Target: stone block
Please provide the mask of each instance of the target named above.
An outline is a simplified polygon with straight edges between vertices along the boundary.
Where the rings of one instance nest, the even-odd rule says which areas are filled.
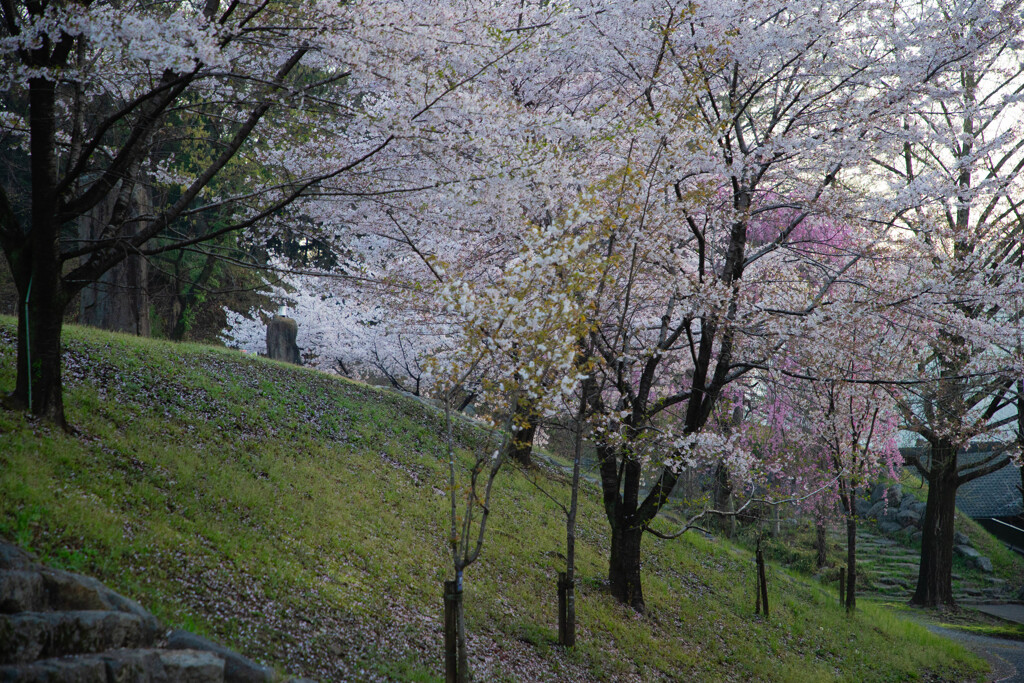
[[[0,540],[0,570],[21,570],[30,568],[34,563],[33,557],[18,547]]]
[[[970,560],[974,560],[981,556],[979,552],[971,546],[962,544],[958,544],[954,546],[954,553]]]
[[[301,359],[300,350],[296,343],[297,335],[297,324],[295,320],[280,315],[273,317],[268,325],[266,340],[268,357],[272,359],[301,365]]]
[[[214,653],[203,651],[181,649],[183,650],[163,650],[159,652],[160,659],[167,674],[167,680],[177,683],[220,683],[225,682],[225,661]]]
[[[171,651],[154,649],[117,649],[100,653],[39,660],[28,664],[0,666],[0,681],[7,683],[224,683],[224,662],[213,653],[182,650]]]
[[[894,534],[902,530],[902,527],[897,523],[889,521],[882,521],[878,524],[880,531],[886,534]]]
[[[155,649],[118,649],[105,652],[97,656],[101,658],[106,668],[108,683],[123,683],[142,681],[148,681],[153,682],[167,680],[167,674],[160,656],[160,651]]]
[[[12,613],[26,611],[40,611],[46,609],[46,598],[42,578],[37,571],[23,570],[0,570],[0,613]]]
[[[214,653],[224,660],[224,679],[226,683],[270,683],[275,678],[273,669],[258,664],[238,654],[219,644],[185,630],[175,630],[170,633],[167,639],[167,647],[173,649],[182,649],[207,651]]]
[[[160,629],[158,621],[138,603],[115,592],[94,578],[78,574],[47,568],[40,571],[49,603],[49,610],[110,610],[135,615],[153,631],[154,638]]]
[[[871,501],[873,505],[884,499],[886,490],[886,486],[880,483],[875,485],[872,489],[871,496]]]
[[[885,500],[880,500],[875,502],[874,502],[867,512],[866,517],[877,519],[884,515],[886,508]]]
[[[118,648],[148,645],[151,641],[147,626],[138,616],[119,612],[85,610],[66,612],[26,612],[10,615],[0,615],[0,664],[13,664],[30,662],[35,660]]]
[[[903,497],[902,485],[898,484],[894,484],[887,489],[887,500],[890,507],[899,508],[901,504]]]
[[[86,657],[79,657],[44,660],[25,665],[15,666],[0,666],[0,681],[8,683],[106,683],[109,679],[104,661],[95,655]],[[152,679],[135,677],[121,680],[143,683]]]
[[[976,568],[986,573],[992,573],[994,570],[993,564],[989,558],[985,556],[980,556],[973,559],[973,563]]]
[[[971,546],[971,541],[967,535],[959,531],[954,531],[954,544],[958,545]]]
[[[896,515],[896,521],[902,525],[905,526],[919,527],[921,522],[921,517],[915,511],[908,509],[900,509]]]

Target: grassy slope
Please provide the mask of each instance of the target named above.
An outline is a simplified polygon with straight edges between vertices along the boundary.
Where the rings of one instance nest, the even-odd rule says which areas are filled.
[[[66,332],[67,417],[81,432],[70,437],[0,409],[0,534],[30,547],[47,561],[92,574],[136,598],[167,622],[208,634],[283,670],[329,680],[433,680],[440,671],[440,583],[452,573],[445,548],[446,500],[439,417],[430,409],[394,394],[232,352],[69,328]],[[954,680],[974,675],[985,665],[958,647],[868,602],[852,622],[818,586],[773,566],[770,577],[771,619],[752,615],[754,577],[749,553],[725,543],[690,534],[676,541],[645,540],[645,589],[650,612],[642,618],[619,606],[602,590],[608,534],[594,490],[583,497],[579,538],[579,646],[570,653],[554,645],[555,573],[563,568],[564,522],[559,509],[520,474],[511,471],[500,479],[483,556],[466,573],[466,608],[477,680],[908,680],[937,673]],[[0,317],[0,388],[14,385],[13,320]],[[469,448],[483,437],[462,425],[460,439]],[[564,481],[545,479],[544,486],[564,495]]]

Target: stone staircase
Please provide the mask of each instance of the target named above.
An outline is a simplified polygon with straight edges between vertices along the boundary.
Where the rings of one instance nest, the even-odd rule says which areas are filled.
[[[916,586],[919,567],[919,551],[914,546],[908,545],[878,533],[867,524],[860,524],[857,531],[858,579],[861,593],[889,600],[907,601]],[[1003,579],[989,575],[967,577],[954,573],[953,578],[954,597],[961,602],[1014,600],[1015,596],[1011,586]],[[835,539],[845,545],[845,536],[836,532]]]
[[[42,566],[20,549],[0,540],[0,682],[5,683],[269,683],[276,680],[274,670],[257,664],[210,641],[185,631],[165,632],[155,617],[135,602],[116,593],[92,578]]]

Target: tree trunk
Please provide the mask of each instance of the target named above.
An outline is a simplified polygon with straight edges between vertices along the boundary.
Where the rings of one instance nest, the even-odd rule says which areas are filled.
[[[856,548],[857,544],[856,533],[857,526],[855,517],[852,513],[848,513],[846,524],[847,532],[847,571],[846,594],[845,601],[847,612],[852,613],[856,608],[856,586],[857,580],[856,557]],[[854,499],[852,495],[850,499],[852,505]]]
[[[930,607],[955,604],[952,589],[952,562],[953,556],[955,503],[957,487],[957,445],[947,442],[932,445],[928,496],[922,530],[922,545],[918,580],[915,592],[911,600],[912,604]]]
[[[728,468],[724,462],[720,462],[716,468],[714,480],[714,510],[731,512],[733,505],[733,488]],[[731,539],[735,531],[735,516],[730,514],[725,516],[718,516],[717,527]]]
[[[585,380],[582,387],[582,394],[575,422],[573,470],[570,504],[567,516],[567,546],[566,557],[564,618],[559,631],[561,644],[567,647],[575,646],[576,634],[575,586],[575,557],[576,523],[578,507],[578,497],[582,458],[583,429],[587,403],[587,395],[591,385]]]
[[[613,596],[621,602],[632,607],[642,614],[645,609],[641,583],[641,545],[643,529],[632,524],[632,520],[626,521],[618,520],[612,526],[612,540],[609,567],[609,580]]]
[[[67,297],[61,283],[61,264],[58,241],[59,229],[53,209],[57,205],[56,182],[54,83],[41,78],[30,79],[30,116],[31,136],[30,145],[32,189],[32,226],[25,249],[18,252],[11,269],[16,275],[19,298],[19,331],[16,388],[12,399],[15,405],[26,407],[33,413],[66,428],[62,397],[61,360],[61,332]],[[17,273],[28,273],[28,279],[18,278]]]
[[[84,287],[81,292],[79,322],[84,325],[142,336],[151,336],[150,303],[148,292],[148,261],[140,254],[129,254],[119,263],[106,272],[95,282]],[[109,194],[107,198],[79,219],[79,235],[83,242],[100,239],[107,231],[118,197],[119,190]],[[129,211],[132,216],[145,216],[154,213],[148,190],[140,185],[123,190],[126,194],[130,192]],[[138,230],[138,221],[133,226],[127,224],[123,232],[132,237]]]
[[[513,419],[513,423],[519,427],[514,436],[509,453],[509,458],[518,465],[528,468],[532,466],[532,461],[531,457],[534,438],[537,426],[537,418],[534,407],[528,400],[521,399],[515,410],[516,414]]]
[[[444,620],[445,676],[446,683],[467,683],[469,679],[468,664],[468,658],[466,647],[462,588],[459,580],[444,581]]]

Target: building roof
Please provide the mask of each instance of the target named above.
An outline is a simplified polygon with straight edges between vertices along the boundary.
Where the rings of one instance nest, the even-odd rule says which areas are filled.
[[[1022,484],[1020,469],[1012,464],[997,471],[970,481],[960,486],[957,493],[957,507],[964,513],[973,518],[1009,517],[1024,514],[1024,503],[1021,492],[1016,488]],[[994,450],[972,450],[958,454],[960,466],[974,462],[980,462],[994,454]],[[926,458],[927,448],[914,449]]]

